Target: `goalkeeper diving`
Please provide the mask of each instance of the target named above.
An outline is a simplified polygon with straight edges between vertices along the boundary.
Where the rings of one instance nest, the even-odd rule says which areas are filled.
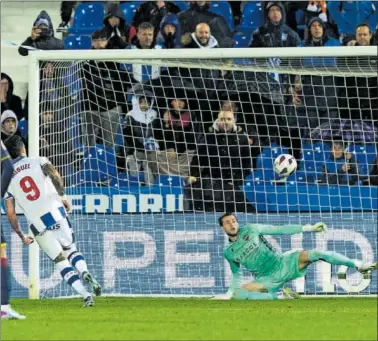
[[[223,231],[229,236],[229,242],[223,254],[231,266],[232,278],[231,285],[227,293],[215,298],[222,299],[253,300],[273,300],[281,298],[298,298],[298,296],[287,288],[283,290],[283,295],[279,295],[280,290],[287,282],[305,275],[309,265],[320,260],[337,265],[344,265],[350,268],[356,268],[360,273],[367,274],[378,268],[378,263],[364,263],[359,260],[354,260],[336,252],[331,251],[315,250],[306,251],[294,250],[283,253],[277,250],[265,239],[263,235],[291,235],[306,232],[327,232],[326,224],[319,222],[313,225],[298,225],[276,226],[257,224],[248,224],[240,227],[236,216],[231,213],[226,213],[219,218],[219,223]],[[242,264],[255,277],[254,281],[241,286],[242,273],[241,268]],[[339,273],[338,278],[346,275]]]

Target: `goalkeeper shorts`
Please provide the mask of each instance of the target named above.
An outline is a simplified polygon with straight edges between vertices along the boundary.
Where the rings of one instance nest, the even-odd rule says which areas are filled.
[[[296,279],[303,276],[307,273],[307,268],[299,270],[299,259],[301,250],[292,250],[284,253],[283,255],[280,268],[275,272],[267,276],[260,277],[256,278],[254,282],[262,284],[264,288],[271,292],[275,292],[279,290],[287,282]]]

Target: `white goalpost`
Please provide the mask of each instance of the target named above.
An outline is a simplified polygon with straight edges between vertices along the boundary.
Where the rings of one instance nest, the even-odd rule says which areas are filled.
[[[330,228],[326,236],[312,234],[267,238],[272,245],[282,250],[316,248],[333,250],[368,262],[377,258],[377,187],[369,183],[370,172],[377,158],[378,117],[376,111],[377,47],[333,47],[218,49],[29,51],[29,108],[28,131],[29,156],[48,156],[62,174],[73,209],[70,218],[79,248],[86,258],[89,268],[101,282],[105,295],[197,297],[212,296],[226,291],[230,280],[230,272],[221,252],[227,240],[219,229],[217,217],[227,210],[236,210],[241,223],[254,222],[277,225],[325,221]],[[292,282],[293,290],[308,295],[377,295],[377,274],[370,279],[348,270],[346,280],[336,280],[336,268],[320,261],[313,266],[306,277]],[[61,282],[51,263],[35,243],[29,247],[28,261],[19,247],[12,244],[12,253],[28,264],[28,284],[16,284],[16,294],[34,299],[72,296],[73,292]],[[282,182],[273,169],[273,160],[281,154],[294,154],[299,163],[297,171]],[[237,145],[226,137],[222,143],[219,112],[232,112],[236,119],[235,130]],[[341,145],[346,159],[342,163],[331,150],[335,144]],[[174,106],[181,101],[184,107],[177,111]],[[26,229],[26,220],[20,220]],[[18,271],[27,271],[18,265]]]

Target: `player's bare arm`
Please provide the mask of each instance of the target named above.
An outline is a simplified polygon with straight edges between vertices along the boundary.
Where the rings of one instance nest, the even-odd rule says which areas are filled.
[[[15,199],[11,198],[5,201],[5,205],[7,217],[10,223],[12,228],[17,234],[26,246],[34,242],[34,239],[28,236],[25,236],[22,231],[16,214],[15,207]]]
[[[70,205],[68,201],[65,196],[65,191],[63,181],[59,173],[56,169],[52,164],[48,162],[44,166],[43,164],[42,170],[45,175],[46,176],[50,178],[54,186],[60,197],[62,197],[62,202],[69,213],[70,209]]]

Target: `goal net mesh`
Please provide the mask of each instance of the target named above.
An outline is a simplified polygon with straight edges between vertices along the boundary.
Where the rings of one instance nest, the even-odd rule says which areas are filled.
[[[286,251],[293,249],[327,249],[367,261],[377,257],[377,122],[377,60],[369,57],[316,57],[316,47],[313,58],[160,59],[156,60],[89,60],[40,62],[39,133],[40,155],[48,157],[62,174],[73,209],[70,218],[79,250],[83,253],[90,269],[102,285],[104,294],[141,295],[212,295],[226,292],[230,279],[229,267],[223,257],[223,248],[228,241],[216,220],[224,211],[236,212],[240,223],[260,223],[276,225],[324,222],[329,226],[328,234],[311,234],[266,238],[274,247]],[[377,294],[377,276],[367,279],[350,269],[345,280],[336,280],[336,267],[320,262],[310,268],[306,277],[287,284],[298,292],[309,294]],[[41,297],[73,296],[71,289],[62,282],[51,261],[41,251],[40,268]],[[25,296],[27,288],[27,253],[15,236],[11,236],[11,262],[16,282],[14,296]],[[297,161],[297,171],[284,179],[274,170],[274,160],[281,154],[292,154]],[[251,276],[245,272],[245,281]]]

